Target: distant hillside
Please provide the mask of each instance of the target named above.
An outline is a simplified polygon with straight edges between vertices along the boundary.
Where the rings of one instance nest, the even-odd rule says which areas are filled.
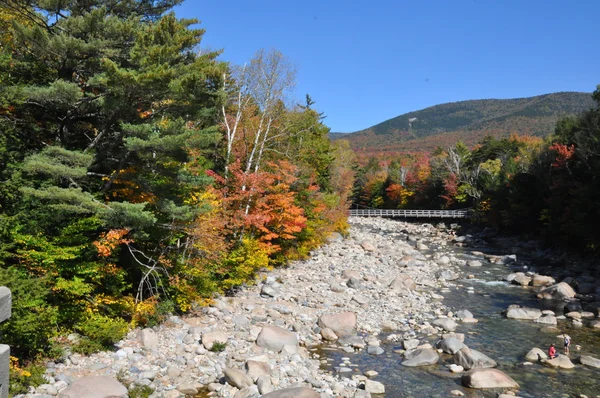
[[[431,150],[439,146],[450,145],[459,139],[469,144],[474,144],[487,135],[506,136],[513,133],[543,136],[553,132],[556,121],[563,116],[580,113],[594,106],[590,93],[568,92],[561,92],[527,98],[475,100],[448,103],[401,115],[361,131],[350,134],[331,133],[331,139],[347,138],[354,149],[364,152],[387,152],[423,150]]]

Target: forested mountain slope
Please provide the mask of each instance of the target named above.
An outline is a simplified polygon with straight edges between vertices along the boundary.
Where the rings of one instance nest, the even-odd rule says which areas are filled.
[[[378,124],[367,129],[350,134],[330,134],[332,139],[344,138],[349,140],[353,149],[368,152],[415,150],[431,150],[438,146],[450,145],[460,139],[469,144],[477,142],[486,135],[505,137],[512,133],[540,136],[546,135],[552,132],[557,121],[562,116],[580,113],[592,107],[594,103],[589,93],[570,92],[560,92],[527,98],[509,99],[495,99],[475,100],[447,103],[404,114]]]

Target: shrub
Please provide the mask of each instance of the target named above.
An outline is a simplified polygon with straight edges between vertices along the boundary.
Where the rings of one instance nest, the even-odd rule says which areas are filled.
[[[35,387],[47,382],[43,377],[45,370],[45,366],[30,365],[20,369],[17,357],[10,356],[10,377],[9,394],[12,396],[19,394],[25,394],[29,392],[29,386]]]
[[[115,343],[122,339],[126,334],[128,330],[128,324],[125,320],[112,318],[103,315],[96,314],[75,325],[75,329],[87,338],[90,342],[82,343],[87,340],[83,338],[80,344],[86,345],[90,348],[96,346],[102,348],[109,348]]]
[[[44,278],[33,278],[15,267],[11,267],[7,269],[0,269],[0,285],[8,287],[12,294],[12,314],[9,320],[0,325],[0,333],[3,339],[3,343],[10,345],[12,352],[19,356],[33,357],[40,354],[45,354],[51,345],[51,340],[56,334],[56,326],[58,319],[58,309],[47,302],[47,297],[49,292]]]
[[[217,342],[214,342],[209,351],[216,352],[220,352],[224,351],[227,345],[227,343],[225,342],[221,342],[215,341]]]

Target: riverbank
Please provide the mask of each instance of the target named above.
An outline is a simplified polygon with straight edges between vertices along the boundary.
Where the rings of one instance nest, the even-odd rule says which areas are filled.
[[[49,382],[28,397],[55,396],[61,391],[64,396],[83,397],[81,388],[115,387],[113,395],[126,394],[123,386],[148,386],[156,397],[206,396],[249,398],[276,391],[280,394],[291,388],[305,387],[294,391],[294,396],[351,397],[366,397],[386,390],[376,364],[381,354],[389,355],[394,364],[410,359],[399,355],[416,348],[428,355],[439,355],[431,344],[443,336],[461,338],[460,334],[450,334],[457,325],[476,325],[477,320],[466,311],[451,312],[442,302],[443,296],[460,286],[455,281],[486,264],[503,264],[514,260],[514,256],[460,256],[449,247],[476,241],[476,237],[454,236],[445,226],[405,223],[394,219],[351,219],[350,235],[346,238],[335,236],[328,245],[312,253],[310,258],[261,275],[256,285],[241,289],[235,296],[221,298],[194,317],[173,317],[157,328],[131,332],[119,345],[118,351],[99,353],[88,357],[72,354],[62,363],[48,365]],[[355,363],[356,353],[363,353],[374,360],[366,363]],[[450,303],[456,309],[469,310],[467,299]],[[461,289],[468,296],[476,292],[473,288]]]

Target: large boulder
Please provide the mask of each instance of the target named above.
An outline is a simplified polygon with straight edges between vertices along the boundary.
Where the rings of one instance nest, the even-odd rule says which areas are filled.
[[[457,326],[456,322],[449,318],[441,318],[434,320],[431,325],[437,326],[449,332],[451,332],[455,331]]]
[[[462,384],[467,387],[476,389],[499,388],[518,388],[519,386],[512,378],[503,372],[497,369],[487,368],[489,369],[475,369],[463,375],[461,379]]]
[[[228,340],[228,336],[225,332],[221,331],[214,331],[212,332],[204,333],[202,336],[202,344],[207,350],[211,350],[215,343],[220,343],[225,344]]]
[[[516,319],[533,320],[541,317],[542,313],[539,309],[524,307],[514,306],[510,306],[505,312],[505,317],[512,319]]]
[[[158,339],[157,335],[154,330],[149,328],[146,328],[139,331],[137,336],[138,340],[144,347],[149,348],[154,348],[158,346]]]
[[[439,359],[439,355],[436,351],[432,349],[425,349],[418,349],[405,353],[406,360],[402,362],[402,365],[409,367],[414,367],[432,365],[437,363]]]
[[[571,299],[575,297],[576,293],[570,285],[564,282],[560,282],[560,283],[547,287],[543,289],[538,293],[537,297],[541,299],[554,299],[558,300]]]
[[[533,362],[540,361],[546,359],[547,359],[547,354],[542,350],[536,347],[534,347],[526,354],[525,358],[529,361]]]
[[[320,394],[313,390],[309,388],[301,387],[294,388],[289,388],[275,391],[262,395],[262,398],[320,398]]]
[[[59,398],[128,398],[128,389],[115,379],[107,376],[87,376],[75,381],[59,394]]]
[[[282,328],[276,326],[268,325],[263,327],[258,336],[256,342],[258,346],[277,352],[281,351],[285,345],[297,346],[298,342],[297,337],[294,333]]]
[[[600,368],[600,359],[595,358],[590,356],[581,356],[579,359],[580,363],[587,366],[596,368]]]
[[[236,369],[225,369],[223,373],[224,373],[224,377],[226,382],[232,386],[239,388],[237,389],[242,389],[250,386],[254,384],[252,378],[240,371]]]
[[[543,324],[548,325],[557,325],[557,319],[554,315],[546,314],[534,320],[534,322]]]
[[[385,387],[382,383],[375,381],[370,380],[366,380],[365,383],[365,391],[370,394],[385,394]]]
[[[444,270],[437,273],[437,278],[441,280],[452,281],[459,279],[459,275],[449,270]]]
[[[357,315],[352,312],[343,312],[345,313],[331,314],[322,314],[318,321],[318,325],[322,328],[329,328],[339,337],[347,335],[352,335],[356,333]]]
[[[555,280],[553,277],[536,274],[532,276],[531,284],[532,286],[537,287],[544,287],[549,286],[555,284]]]
[[[558,357],[551,359],[546,360],[545,363],[546,364],[554,368],[569,369],[571,369],[575,367],[575,366],[571,361],[568,356],[559,354]]]
[[[470,349],[465,347],[457,351],[454,355],[454,363],[461,366],[467,370],[475,368],[492,368],[498,365],[496,362],[484,354],[476,350]]]
[[[454,354],[460,350],[466,347],[464,343],[459,340],[455,338],[445,338],[438,342],[437,346],[444,352],[450,354]]]
[[[395,292],[400,293],[408,291],[415,290],[417,286],[411,276],[407,274],[399,274],[391,283],[389,286],[392,291]]]
[[[260,376],[271,376],[271,369],[267,363],[260,361],[251,360],[247,360],[245,364],[246,373],[248,377],[250,377],[253,381],[257,381]]]
[[[528,286],[532,279],[528,276],[525,274],[521,272],[517,272],[515,276],[511,282],[513,284],[524,286]]]

